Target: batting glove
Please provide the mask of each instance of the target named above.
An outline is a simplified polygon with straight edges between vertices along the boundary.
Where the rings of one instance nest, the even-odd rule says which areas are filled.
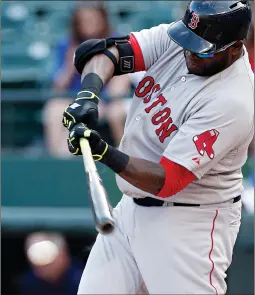
[[[70,152],[74,155],[80,155],[82,154],[80,146],[80,138],[86,138],[89,142],[92,153],[93,159],[96,161],[101,161],[103,157],[107,151],[108,147],[108,144],[103,140],[102,139],[100,135],[97,131],[87,128],[85,124],[81,123],[76,124],[71,130],[69,134],[69,137],[67,141],[68,143],[68,148]]]
[[[76,124],[81,122],[85,124],[90,128],[95,128],[98,122],[98,107],[99,97],[94,94],[93,92],[83,90],[85,91],[81,91],[77,94],[77,98],[64,110],[62,122],[64,126],[65,127],[70,131],[74,126]]]

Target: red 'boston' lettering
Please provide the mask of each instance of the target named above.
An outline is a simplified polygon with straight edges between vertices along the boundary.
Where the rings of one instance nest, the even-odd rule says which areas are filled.
[[[150,94],[144,98],[143,102],[146,103],[148,103],[150,101],[153,94],[160,90],[160,85],[158,84],[156,84],[152,89]]]
[[[164,110],[159,111],[153,116],[151,120],[154,125],[158,125],[158,124],[163,122],[170,116],[171,112],[170,108],[167,107],[163,109]]]
[[[157,96],[157,100],[154,101],[149,107],[145,108],[146,113],[148,113],[155,107],[159,104],[161,103],[161,105],[163,105],[167,102],[165,98],[162,94],[160,94]]]
[[[148,94],[151,90],[154,84],[154,80],[153,77],[149,76],[147,76],[141,81],[139,83],[136,89],[135,94],[136,96],[140,98]]]
[[[159,138],[160,142],[163,143],[165,139],[171,135],[171,133],[177,130],[177,126],[173,124],[173,120],[170,116],[171,114],[171,110],[168,106],[163,109],[158,111],[152,116],[151,121],[153,125],[159,125],[155,132]],[[158,92],[161,88],[159,84],[155,84],[153,77],[147,76],[139,83],[135,91],[135,95],[139,98],[143,98],[143,103],[148,104],[151,100],[153,95]],[[150,113],[152,109],[159,105],[164,106],[167,102],[167,101],[161,92],[153,101],[145,110],[146,113]]]
[[[172,132],[173,132],[178,129],[177,128],[176,125],[172,124],[172,118],[169,118],[169,119],[160,125],[155,131],[156,133],[159,137],[160,142],[163,143],[166,138],[170,136]],[[169,129],[170,124],[171,126]]]

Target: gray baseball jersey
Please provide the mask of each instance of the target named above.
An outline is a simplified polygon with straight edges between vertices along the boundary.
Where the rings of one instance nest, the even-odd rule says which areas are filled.
[[[197,179],[180,192],[166,200],[178,202],[207,204],[223,202],[240,195],[243,189],[241,169],[247,158],[247,150],[253,136],[254,114],[253,98],[254,76],[250,66],[246,49],[244,47],[244,55],[228,68],[221,72],[210,77],[202,77],[188,73],[182,48],[172,41],[167,34],[169,24],[163,24],[156,27],[132,33],[136,40],[143,57],[146,73],[136,89],[126,122],[124,134],[119,149],[130,156],[144,159],[159,163],[162,156],[185,167],[193,173]],[[117,175],[117,183],[120,190],[127,195],[137,197],[154,196],[133,186]]]

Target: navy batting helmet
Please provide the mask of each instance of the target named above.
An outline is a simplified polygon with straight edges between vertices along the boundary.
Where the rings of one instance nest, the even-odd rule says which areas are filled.
[[[251,7],[249,1],[219,1],[191,1],[188,6],[185,15],[183,19],[173,23],[169,28],[168,34],[172,40],[185,49],[195,53],[215,53],[223,50],[231,45],[236,41],[245,39],[247,36],[251,22],[252,16]]]

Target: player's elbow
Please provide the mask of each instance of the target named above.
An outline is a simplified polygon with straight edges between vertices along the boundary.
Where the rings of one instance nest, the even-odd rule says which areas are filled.
[[[103,55],[105,60],[111,60],[113,70],[118,62],[119,58],[119,56],[118,52],[113,43],[110,47],[106,39],[91,39],[85,41],[78,46],[75,52],[73,61],[76,69],[81,75],[82,73],[84,68],[88,61],[95,57],[99,55]]]

